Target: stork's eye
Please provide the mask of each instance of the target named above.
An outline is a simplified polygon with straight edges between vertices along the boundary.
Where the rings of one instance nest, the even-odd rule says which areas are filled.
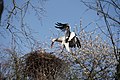
[[[66,29],[69,29],[69,26],[67,26]]]

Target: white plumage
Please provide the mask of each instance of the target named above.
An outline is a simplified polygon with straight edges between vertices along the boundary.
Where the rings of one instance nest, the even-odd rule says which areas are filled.
[[[76,32],[71,32],[70,34],[70,38],[69,36],[68,41],[70,41],[76,36],[75,33]]]
[[[61,36],[63,37],[57,38],[52,39],[51,49],[53,46],[54,42],[60,42],[62,45],[64,50],[64,46],[68,52],[71,52],[71,50],[69,46],[69,42],[65,42],[65,36]]]

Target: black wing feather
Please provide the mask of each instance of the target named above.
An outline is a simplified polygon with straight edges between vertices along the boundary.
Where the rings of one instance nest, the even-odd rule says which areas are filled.
[[[64,24],[57,22],[56,25],[59,26],[63,26]]]
[[[79,40],[77,36],[76,39],[77,40],[76,43],[78,48],[81,48],[81,45]]]
[[[58,22],[54,24],[56,25],[55,28],[61,29],[59,30],[65,31],[66,29],[67,26],[68,28],[68,24],[63,24]]]

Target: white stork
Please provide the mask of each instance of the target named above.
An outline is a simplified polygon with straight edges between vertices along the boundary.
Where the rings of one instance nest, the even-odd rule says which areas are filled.
[[[52,47],[54,42],[57,41],[55,42],[60,42],[67,50],[67,51],[71,53],[71,49],[69,49],[74,47],[74,49],[77,45],[78,48],[81,48],[81,45],[79,40],[75,33],[76,32],[70,32],[70,29],[68,24],[57,23],[56,25],[58,25],[54,27],[61,29],[63,31],[65,31],[65,36],[58,38],[52,39],[52,42],[51,47]]]
[[[55,27],[60,29],[61,30],[65,32],[65,39],[66,43],[69,42],[71,46],[71,44],[72,44],[76,45],[77,43],[77,47],[80,48],[81,48],[81,45],[79,40],[75,32],[70,32],[70,28],[68,23],[64,24],[60,23],[57,22]],[[75,45],[75,47],[76,47],[76,46]]]

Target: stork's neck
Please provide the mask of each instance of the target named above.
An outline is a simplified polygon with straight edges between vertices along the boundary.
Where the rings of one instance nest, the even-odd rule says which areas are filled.
[[[66,37],[69,37],[71,32],[70,33],[70,29],[68,29],[65,34]]]
[[[70,32],[70,29],[69,29],[67,30],[66,31],[66,32]]]

